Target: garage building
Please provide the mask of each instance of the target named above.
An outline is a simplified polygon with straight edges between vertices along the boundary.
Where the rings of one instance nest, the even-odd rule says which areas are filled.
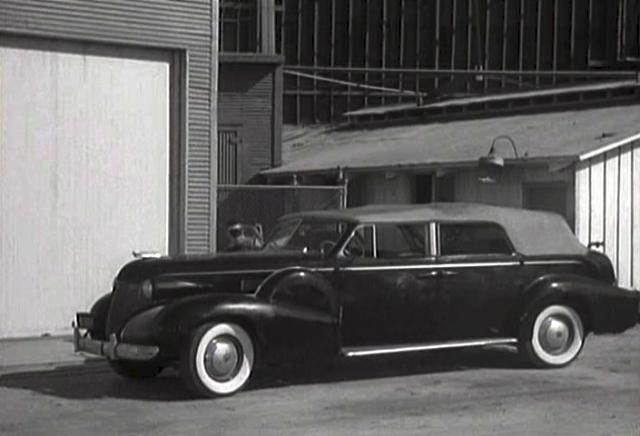
[[[131,258],[132,249],[153,250],[164,253],[205,252],[215,245],[215,214],[216,146],[217,36],[218,2],[214,0],[91,0],[0,0],[0,338],[67,333],[74,311],[87,309],[96,298],[109,290],[118,268]]]

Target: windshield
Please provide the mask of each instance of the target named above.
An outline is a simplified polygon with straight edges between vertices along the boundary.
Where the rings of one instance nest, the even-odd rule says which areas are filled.
[[[297,218],[295,219],[288,219],[280,221],[271,233],[264,245],[264,250],[291,250],[304,252],[327,253],[333,249],[346,229],[348,223],[340,221],[325,219],[307,219]]]

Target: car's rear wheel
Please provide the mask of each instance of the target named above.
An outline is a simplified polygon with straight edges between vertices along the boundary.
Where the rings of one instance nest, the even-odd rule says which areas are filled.
[[[182,361],[182,375],[188,387],[197,394],[210,397],[222,396],[234,394],[245,386],[249,379],[254,365],[254,348],[252,340],[246,330],[237,324],[227,322],[202,326],[193,333],[187,349],[183,350]]]
[[[542,307],[527,317],[521,327],[519,343],[520,352],[533,366],[552,368],[566,366],[578,357],[584,344],[585,333],[582,319],[576,310],[569,306],[560,304],[553,304]]]
[[[113,371],[123,377],[131,379],[146,379],[155,377],[164,369],[159,365],[148,362],[129,361],[121,360],[108,360],[109,364]]]

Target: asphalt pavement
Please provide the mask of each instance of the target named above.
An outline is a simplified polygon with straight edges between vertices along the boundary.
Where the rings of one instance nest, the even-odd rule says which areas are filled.
[[[640,330],[639,326],[621,335],[589,337],[582,356],[569,367],[558,370],[538,370],[525,367],[515,352],[507,348],[440,352],[335,361],[311,366],[274,368],[257,374],[247,389],[232,397],[210,400],[193,398],[184,388],[176,371],[167,371],[154,381],[134,382],[122,379],[111,372],[103,361],[77,361],[55,366],[20,366],[0,373],[0,435],[136,435],[143,434],[166,435],[552,435],[621,435],[640,436]]]

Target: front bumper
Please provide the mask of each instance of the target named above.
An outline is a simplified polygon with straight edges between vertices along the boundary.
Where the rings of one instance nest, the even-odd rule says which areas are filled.
[[[147,361],[152,359],[158,355],[159,351],[159,347],[150,345],[143,345],[119,343],[115,334],[111,334],[108,341],[95,340],[88,336],[88,330],[82,324],[82,320],[87,318],[87,314],[78,314],[77,321],[72,323],[73,331],[74,352],[85,352],[91,354],[107,357],[111,360],[128,360]]]

